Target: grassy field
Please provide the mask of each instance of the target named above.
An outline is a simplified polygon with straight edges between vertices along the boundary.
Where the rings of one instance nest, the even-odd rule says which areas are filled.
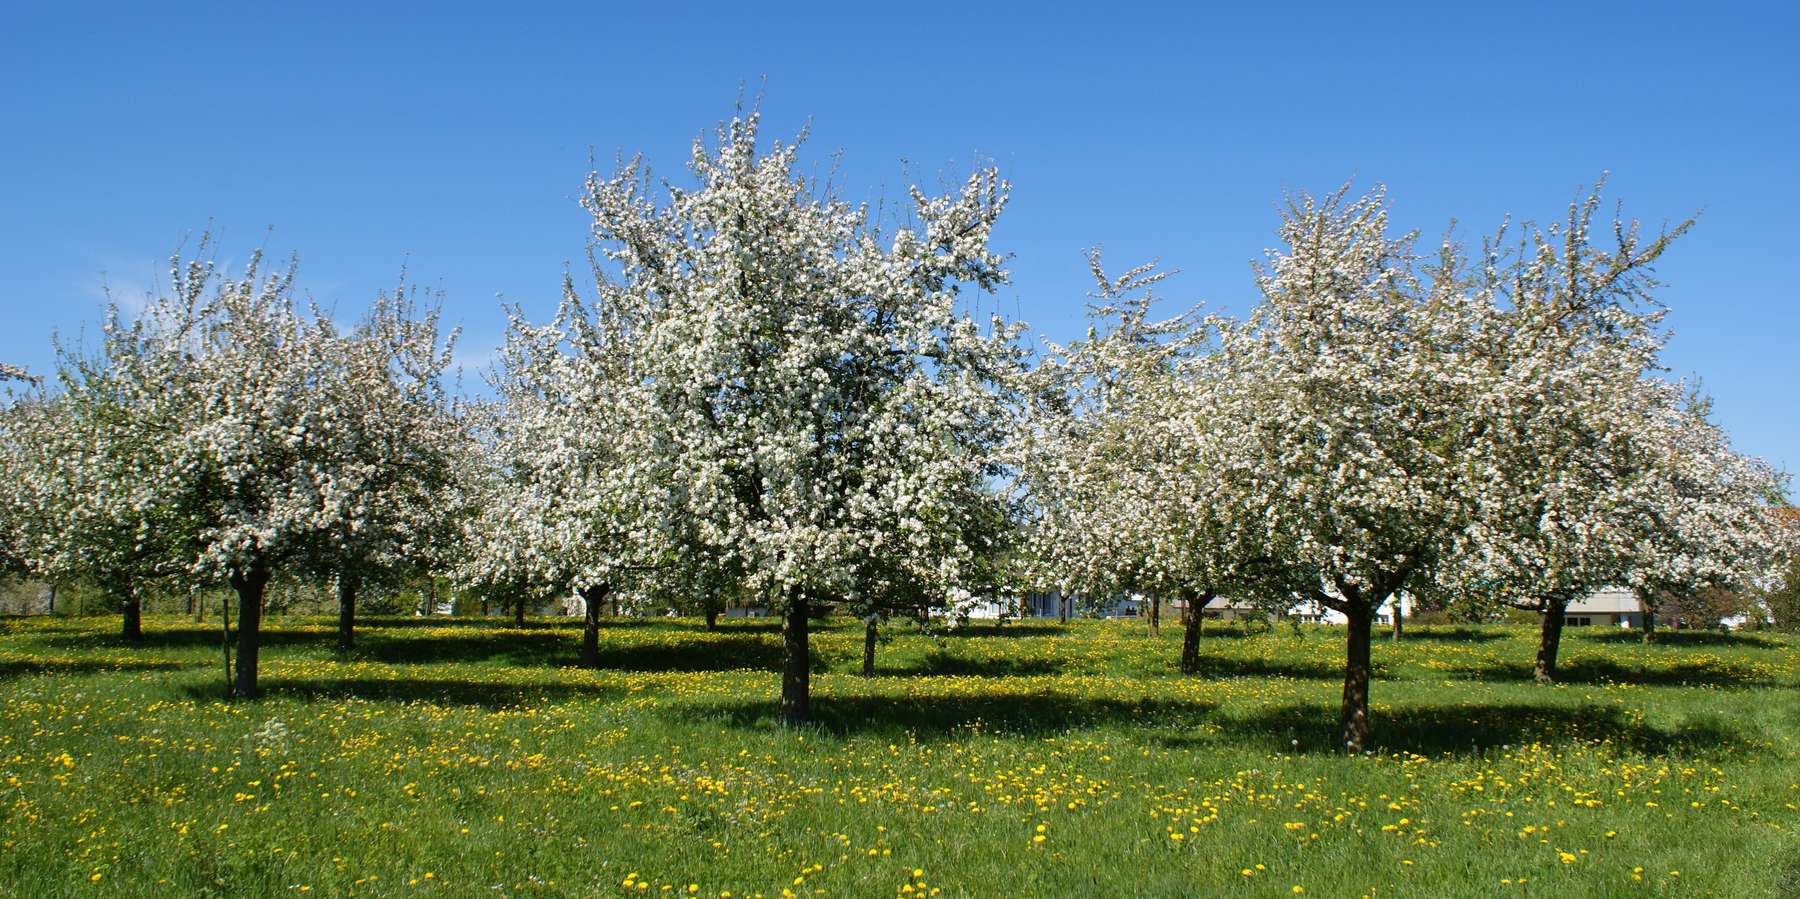
[[[1547,689],[1530,683],[1533,634],[1522,628],[1414,628],[1398,646],[1378,641],[1373,696],[1378,752],[1350,758],[1332,750],[1342,648],[1338,631],[1252,633],[1212,627],[1203,642],[1206,677],[1177,675],[1178,629],[1151,637],[1142,623],[1017,624],[926,637],[899,627],[882,645],[878,678],[859,678],[861,626],[844,620],[816,635],[815,727],[789,731],[774,724],[780,637],[770,622],[728,621],[716,635],[683,620],[608,622],[599,671],[575,670],[575,624],[395,619],[368,622],[353,657],[335,656],[329,620],[277,619],[267,631],[262,702],[224,704],[217,631],[170,619],[148,619],[143,644],[120,645],[114,619],[0,619],[0,894],[16,896],[813,896],[1791,896],[1800,894],[1800,640],[1671,632],[1651,647],[1613,630],[1573,629],[1565,640],[1565,685]]]

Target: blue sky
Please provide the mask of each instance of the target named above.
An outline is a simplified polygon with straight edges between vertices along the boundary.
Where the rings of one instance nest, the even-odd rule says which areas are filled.
[[[1660,266],[1675,335],[1667,357],[1676,374],[1700,377],[1740,449],[1800,468],[1800,408],[1792,376],[1800,316],[1791,261],[1799,244],[1800,15],[1776,4],[1099,5],[867,4],[779,7],[773,4],[493,5],[94,6],[10,3],[0,53],[0,359],[47,370],[53,332],[73,341],[98,322],[103,282],[128,298],[159,282],[169,253],[212,223],[228,260],[259,246],[301,256],[301,282],[315,300],[350,316],[405,269],[464,327],[463,357],[476,362],[497,343],[503,324],[497,296],[549,315],[565,265],[581,260],[588,227],[576,200],[592,154],[607,168],[616,152],[643,152],[660,174],[678,176],[691,139],[729,113],[741,82],[763,90],[769,135],[789,135],[811,121],[810,159],[855,198],[899,198],[910,181],[936,188],[991,160],[1016,186],[998,238],[1016,278],[992,303],[1057,340],[1080,332],[1088,285],[1081,250],[1099,244],[1117,269],[1155,257],[1182,271],[1165,295],[1241,312],[1254,300],[1250,264],[1268,248],[1283,192],[1387,183],[1401,224],[1436,235],[1454,218],[1471,238],[1513,216],[1549,220],[1602,171],[1613,172],[1608,191],[1652,227],[1703,210],[1700,226]]]

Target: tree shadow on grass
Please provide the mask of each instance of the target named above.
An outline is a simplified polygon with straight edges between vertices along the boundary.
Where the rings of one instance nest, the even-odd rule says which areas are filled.
[[[376,702],[413,702],[440,705],[478,706],[489,709],[523,707],[568,700],[601,700],[621,694],[620,688],[597,684],[481,682],[457,679],[383,678],[324,679],[265,677],[258,681],[263,698],[293,698],[306,701],[321,700],[359,699]],[[217,699],[221,690],[217,685],[190,685],[184,689],[196,699]]]
[[[1146,726],[1164,728],[1196,727],[1216,708],[1216,704],[1155,699],[1074,697],[1051,692],[1045,693],[929,697],[894,695],[814,696],[810,726],[838,736],[911,736],[924,740],[945,738],[976,730],[1021,735],[1043,735],[1083,728],[1118,726]],[[773,699],[686,706],[678,714],[731,727],[761,730],[779,728],[777,703]]]
[[[378,631],[359,633],[349,658],[397,665],[484,662],[495,662],[521,667],[551,667],[573,664],[577,658],[579,634],[570,632],[546,629],[507,632],[394,636]]]
[[[1711,631],[1685,631],[1659,630],[1652,639],[1652,646],[1725,646],[1782,649],[1785,643],[1775,639],[1745,634]],[[1585,641],[1610,644],[1642,644],[1642,631],[1620,629],[1594,630],[1571,628],[1564,631],[1566,636],[1576,636]]]
[[[1237,677],[1342,680],[1344,676],[1344,667],[1341,661],[1312,661],[1303,659],[1225,656],[1201,654],[1198,676],[1210,678],[1232,678]],[[1386,677],[1387,667],[1377,662],[1373,668],[1376,678]],[[1179,661],[1172,651],[1168,662],[1172,671]]]
[[[1018,658],[1003,656],[972,657],[933,649],[915,664],[893,668],[877,667],[877,673],[884,676],[962,676],[1007,677],[1053,675],[1066,670],[1070,660],[1063,658]]]
[[[1475,754],[1491,748],[1535,743],[1604,742],[1648,755],[1705,754],[1752,745],[1717,717],[1690,719],[1674,729],[1663,729],[1631,717],[1617,706],[1575,705],[1476,704],[1449,706],[1412,706],[1374,713],[1372,720],[1376,749],[1391,752],[1409,752],[1424,755]],[[1221,733],[1162,739],[1164,745],[1231,744],[1279,752],[1338,753],[1340,744],[1336,706],[1288,704],[1261,708],[1248,715],[1214,718]]]
[[[1568,685],[1631,684],[1649,686],[1694,686],[1739,687],[1766,686],[1776,681],[1771,675],[1727,662],[1706,662],[1696,661],[1652,667],[1629,666],[1601,657],[1583,656],[1569,659],[1558,666],[1556,681]],[[1477,667],[1468,666],[1451,669],[1466,679],[1489,681],[1535,681],[1535,671],[1533,665],[1521,662],[1487,662]]]
[[[199,625],[180,627],[146,627],[139,639],[129,641],[115,632],[77,631],[42,637],[37,640],[45,645],[71,649],[141,649],[219,647],[223,639],[221,628],[215,624],[211,626]],[[326,645],[335,642],[335,633],[329,632],[263,628],[259,635],[261,646],[287,646]],[[235,641],[237,632],[234,627],[231,638]]]
[[[130,672],[173,671],[206,666],[201,662],[186,660],[154,661],[132,660],[111,660],[104,658],[82,659],[46,659],[25,661],[10,661],[0,662],[0,681],[35,675],[83,675]]]

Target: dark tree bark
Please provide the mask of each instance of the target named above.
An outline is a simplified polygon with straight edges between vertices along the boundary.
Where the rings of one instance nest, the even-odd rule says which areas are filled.
[[[526,622],[526,612],[528,600],[524,596],[520,596],[514,606],[514,622],[516,627],[524,628]]]
[[[1645,645],[1653,642],[1656,626],[1656,620],[1657,604],[1653,601],[1639,601],[1644,610],[1642,640]]]
[[[1391,642],[1398,642],[1402,639],[1403,625],[1403,609],[1399,598],[1395,597],[1392,601],[1392,621]]]
[[[710,632],[717,630],[718,621],[720,612],[717,608],[710,607],[705,610],[705,629]]]
[[[338,604],[339,608],[337,649],[342,652],[347,652],[353,649],[356,599],[361,577],[347,568],[339,573],[337,586]]]
[[[1180,671],[1187,676],[1199,673],[1200,667],[1199,645],[1204,623],[1204,607],[1214,596],[1211,592],[1188,593],[1185,599],[1185,606],[1183,614],[1183,643],[1180,660]]]
[[[1058,597],[1060,623],[1065,624],[1068,622],[1069,614],[1070,596],[1059,594]]]
[[[1150,598],[1149,621],[1151,634],[1157,637],[1160,633],[1160,595],[1152,595]]]
[[[783,631],[784,651],[780,714],[782,722],[787,725],[799,725],[807,722],[810,716],[809,603],[804,592],[797,587],[793,589],[785,615]]]
[[[141,600],[136,589],[128,587],[124,589],[122,605],[122,637],[127,641],[136,642],[142,639],[141,610]]]
[[[878,630],[878,617],[872,614],[865,618],[865,630],[863,650],[862,677],[873,677],[875,672],[875,661]]]
[[[584,601],[584,624],[579,667],[593,669],[599,668],[599,651],[598,640],[600,612],[611,590],[609,583],[583,589],[579,592]]]
[[[1348,621],[1346,666],[1340,717],[1340,730],[1345,749],[1352,753],[1362,752],[1368,747],[1371,733],[1369,718],[1369,684],[1372,670],[1371,645],[1375,605],[1352,595],[1344,609]]]
[[[1557,671],[1557,660],[1568,601],[1562,597],[1551,597],[1544,600],[1541,625],[1540,642],[1536,658],[1534,673],[1535,680],[1541,684],[1551,684],[1555,682]]]
[[[47,603],[47,614],[54,614],[56,610],[56,598],[58,586],[55,582],[49,583]]]
[[[260,627],[265,591],[270,575],[266,565],[259,559],[247,568],[233,568],[229,580],[239,599],[239,614],[236,669],[231,693],[234,698],[253,699],[257,697],[258,654],[260,643]]]

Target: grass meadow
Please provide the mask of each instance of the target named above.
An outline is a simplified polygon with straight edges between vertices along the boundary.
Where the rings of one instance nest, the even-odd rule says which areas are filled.
[[[814,726],[787,730],[774,721],[781,639],[772,620],[730,620],[710,634],[695,620],[606,621],[600,670],[576,669],[577,623],[398,618],[366,621],[351,656],[337,656],[329,619],[280,618],[267,622],[261,702],[224,703],[217,627],[151,617],[141,644],[120,643],[115,619],[15,618],[0,620],[0,891],[16,896],[1021,896],[1611,897],[1800,895],[1800,640],[1775,636],[1669,632],[1647,647],[1632,633],[1573,627],[1565,639],[1562,686],[1531,683],[1532,628],[1413,627],[1398,645],[1378,639],[1373,703],[1378,751],[1349,758],[1333,747],[1342,655],[1341,630],[1252,632],[1209,624],[1202,677],[1178,675],[1179,627],[1152,636],[1142,622],[1012,623],[926,635],[908,623],[887,630],[874,679],[859,677],[861,624],[837,619],[815,633]]]

